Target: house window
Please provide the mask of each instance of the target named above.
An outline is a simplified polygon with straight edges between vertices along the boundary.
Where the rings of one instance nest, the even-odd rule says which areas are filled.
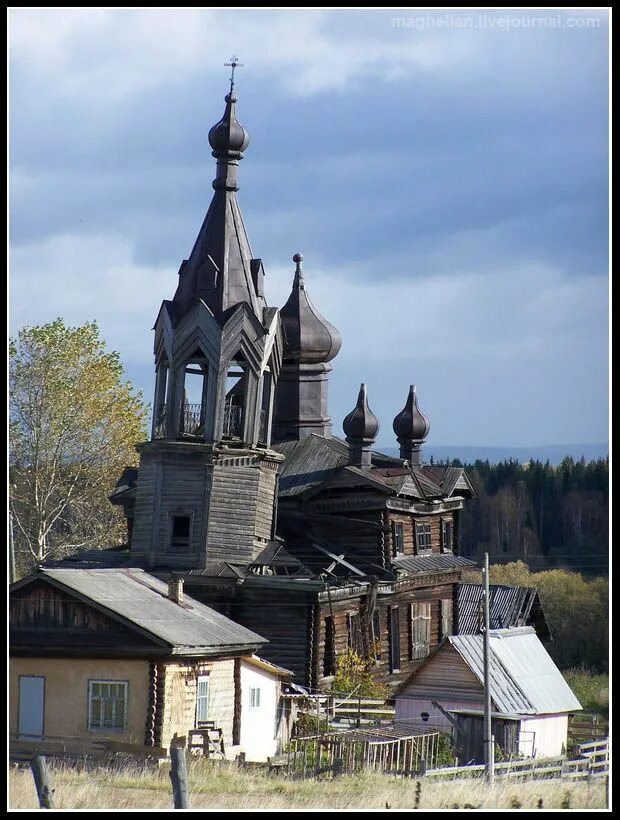
[[[380,615],[379,610],[375,609],[373,613],[372,623],[373,635],[373,639],[375,658],[377,661],[381,661],[381,638]]]
[[[410,604],[410,660],[424,659],[429,654],[430,648],[431,622],[431,603],[428,602]]]
[[[443,599],[440,601],[441,607],[441,638],[443,639],[453,634],[453,601],[450,599]]]
[[[452,552],[453,546],[453,536],[452,521],[448,519],[442,519],[441,532],[441,544],[442,552]]]
[[[430,523],[422,523],[416,522],[415,529],[416,527],[416,539],[417,551],[418,553],[429,552],[431,551],[431,527]]]
[[[250,708],[260,708],[260,688],[250,688]]]
[[[401,660],[400,653],[400,634],[399,611],[399,607],[394,607],[390,609],[390,633],[389,637],[390,655],[390,672],[396,672],[400,671],[400,664]]]
[[[91,680],[89,684],[88,697],[88,725],[89,731],[125,731],[127,715],[127,701],[128,681]]]
[[[191,515],[172,515],[171,519],[170,552],[181,553],[185,553],[189,551],[190,547]]]
[[[202,723],[208,721],[209,689],[209,675],[199,675],[197,681],[196,713],[195,720],[195,725],[198,727]]]
[[[404,554],[404,525],[401,523],[392,522],[393,553],[394,558]]]

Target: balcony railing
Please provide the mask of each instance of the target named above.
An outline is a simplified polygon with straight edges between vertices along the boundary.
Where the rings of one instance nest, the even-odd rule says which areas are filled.
[[[241,438],[243,434],[243,407],[226,402],[224,410],[223,437],[237,437]]]
[[[200,435],[204,426],[201,404],[184,404],[181,409],[181,417],[180,432],[185,435],[196,436]]]

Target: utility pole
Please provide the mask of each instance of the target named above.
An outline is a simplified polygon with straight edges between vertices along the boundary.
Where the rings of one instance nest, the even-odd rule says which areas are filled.
[[[484,741],[486,776],[488,785],[492,786],[494,782],[494,739],[492,733],[491,708],[490,665],[490,612],[489,589],[489,555],[485,552],[483,573],[484,587],[483,597],[484,605],[483,648],[484,703]]]

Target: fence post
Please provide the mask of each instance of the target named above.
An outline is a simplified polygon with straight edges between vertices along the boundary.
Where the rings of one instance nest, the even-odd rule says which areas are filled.
[[[419,764],[419,774],[420,776],[424,776],[426,774],[427,768],[426,760],[423,758],[421,758]]]
[[[333,777],[335,778],[342,775],[343,771],[343,762],[342,758],[338,758],[334,760],[333,769]]]
[[[361,728],[361,697],[358,697],[358,707],[357,724],[357,728]]]
[[[53,800],[54,790],[46,763],[45,758],[41,756],[34,756],[31,760],[31,768],[39,801],[40,808],[47,809],[54,809]]]
[[[185,747],[175,746],[171,746],[170,750],[171,762],[171,769],[170,776],[172,783],[174,806],[175,809],[184,809],[188,808],[188,790],[187,769],[185,751]]]

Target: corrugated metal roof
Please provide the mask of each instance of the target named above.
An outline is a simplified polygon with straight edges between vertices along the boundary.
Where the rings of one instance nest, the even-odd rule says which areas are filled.
[[[546,641],[551,638],[536,588],[491,584],[490,589],[490,623],[492,629],[505,629],[515,627],[533,625],[539,638]],[[481,605],[483,594],[483,584],[460,583],[458,587],[458,634],[477,634],[480,630]]]
[[[567,712],[581,709],[581,705],[570,689],[560,672],[538,638],[532,626],[512,629],[490,631],[490,660],[491,698],[498,711],[504,714],[547,714]],[[455,635],[448,639],[478,679],[483,683],[483,635]]]
[[[266,639],[238,624],[221,614],[186,595],[183,604],[177,604],[168,597],[168,585],[141,569],[77,569],[46,568],[32,578],[46,577],[113,612],[171,646],[177,654],[189,654],[199,649],[202,654],[214,654],[218,651],[235,648],[254,647],[268,643]]]
[[[447,553],[442,554],[422,555],[397,558],[392,561],[394,568],[411,572],[430,572],[475,565],[474,561],[460,556]]]

